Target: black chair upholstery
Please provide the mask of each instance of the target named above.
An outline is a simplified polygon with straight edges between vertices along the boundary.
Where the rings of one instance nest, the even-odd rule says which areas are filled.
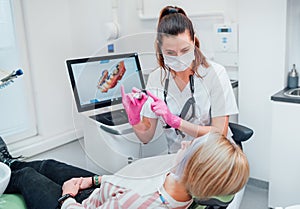
[[[194,198],[194,200],[192,204],[189,208],[190,209],[226,209],[229,204],[233,201],[234,195],[227,195],[229,196],[215,197],[211,198],[207,200],[200,200],[196,198]]]
[[[252,129],[249,128],[239,124],[233,123],[229,123],[229,126],[233,134],[232,138],[236,143],[237,144],[242,148],[242,142],[246,141],[251,138],[251,137],[253,134],[254,133]]]

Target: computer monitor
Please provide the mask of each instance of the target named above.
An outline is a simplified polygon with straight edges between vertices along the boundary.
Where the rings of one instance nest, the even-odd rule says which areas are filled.
[[[124,84],[125,92],[131,92],[132,88],[135,87],[141,89],[145,88],[144,80],[137,53],[130,53],[126,54],[122,54],[103,56],[74,59],[65,60],[67,67],[78,111],[80,112],[111,106],[122,102],[120,86]]]

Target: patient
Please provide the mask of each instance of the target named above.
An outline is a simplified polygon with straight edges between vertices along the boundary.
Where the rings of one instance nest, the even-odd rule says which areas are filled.
[[[188,142],[183,140],[180,151],[173,155],[165,155],[142,159],[126,166],[114,175],[93,176],[94,174],[78,168],[52,160],[25,162],[21,162],[11,157],[4,142],[0,140],[0,160],[10,165],[12,172],[12,176],[9,184],[6,193],[20,193],[24,196],[28,209],[37,209],[54,208],[59,207],[57,199],[62,196],[60,203],[62,209],[97,208],[187,208],[192,202],[192,197],[196,197],[204,199],[214,196],[234,194],[243,188],[249,177],[249,166],[245,155],[238,146],[232,143],[224,137],[216,133],[209,133],[202,137]]]

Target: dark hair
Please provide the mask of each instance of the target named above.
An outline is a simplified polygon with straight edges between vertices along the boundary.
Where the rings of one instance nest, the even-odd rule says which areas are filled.
[[[199,73],[197,71],[198,67],[201,65],[208,69],[209,65],[205,57],[200,50],[200,43],[197,37],[196,38],[192,22],[187,16],[183,9],[175,6],[166,6],[161,10],[158,23],[157,30],[157,34],[155,46],[156,50],[156,55],[158,62],[159,66],[160,66],[166,71],[167,69],[164,63],[164,59],[161,50],[162,40],[164,36],[174,35],[175,36],[179,34],[183,33],[188,30],[191,40],[195,40],[195,60],[192,68],[196,75],[200,77]]]

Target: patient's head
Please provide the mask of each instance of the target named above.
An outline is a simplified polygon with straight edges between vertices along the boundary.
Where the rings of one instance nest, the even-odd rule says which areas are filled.
[[[180,181],[186,185],[186,188],[191,195],[204,199],[215,196],[234,194],[240,190],[247,182],[249,175],[249,167],[247,159],[245,155],[238,145],[231,142],[222,135],[215,133],[209,133],[207,136],[194,140],[185,151],[182,161],[185,167],[180,172],[180,162],[179,165],[179,172],[176,173],[180,179]]]

